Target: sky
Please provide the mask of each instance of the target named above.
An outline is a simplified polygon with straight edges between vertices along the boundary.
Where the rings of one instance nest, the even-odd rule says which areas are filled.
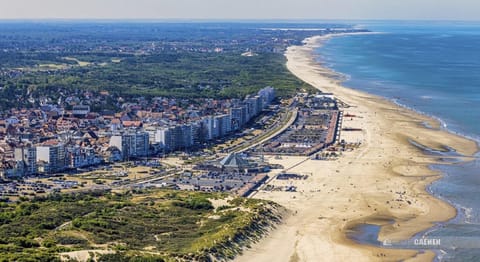
[[[417,20],[479,20],[480,0],[474,0],[0,0],[0,19],[232,19],[313,19],[317,20],[326,19],[348,19],[352,20],[365,19],[394,19]]]

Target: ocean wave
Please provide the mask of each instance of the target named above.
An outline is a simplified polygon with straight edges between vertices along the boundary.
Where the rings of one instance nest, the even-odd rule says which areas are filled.
[[[431,100],[435,98],[432,96],[427,95],[423,95],[419,97],[424,100]]]
[[[351,79],[351,75],[337,72],[338,71],[334,71],[336,75],[337,74],[339,76],[342,82],[350,81]]]
[[[396,104],[403,107],[433,119],[439,122],[441,129],[453,134],[461,136],[474,141],[480,145],[480,134],[474,134],[464,131],[461,127],[456,125],[453,121],[442,119],[442,118],[432,114],[424,112],[414,107],[403,104],[397,99],[393,99],[390,97],[376,93],[375,90],[370,89],[366,88],[354,88],[354,83],[348,83],[348,87],[355,89],[363,90],[368,92],[372,91],[371,93],[382,96],[388,100],[392,101]],[[320,48],[316,52],[321,54],[323,59],[319,62],[325,67],[336,73],[337,79],[342,80],[345,82],[352,80],[352,76],[338,71],[334,69],[337,66],[333,60],[331,55],[323,54],[322,53],[322,48],[326,47],[324,45]],[[434,96],[429,94],[425,94],[418,97],[420,99],[426,101],[434,100],[443,99],[442,97]],[[441,37],[445,37],[450,34],[442,34]],[[393,55],[387,53],[386,56]],[[336,35],[332,35],[331,39]],[[402,37],[407,39],[409,37]],[[364,70],[366,68],[363,64]]]
[[[464,222],[467,223],[471,224],[472,223],[471,218],[472,220],[472,214],[473,208],[469,207],[463,207],[462,205],[461,209],[463,212],[465,217],[464,218]]]
[[[397,105],[425,116],[433,119],[439,122],[442,130],[446,131],[452,134],[458,135],[473,141],[480,145],[480,137],[473,135],[464,133],[449,127],[448,122],[443,119],[435,115],[427,113],[411,106],[409,106],[400,102],[398,98],[393,98],[383,97],[385,98],[390,101],[391,101]]]
[[[439,261],[443,261],[444,257],[448,254],[445,250],[441,249],[440,250],[439,249],[437,253],[436,251],[437,259]]]
[[[440,34],[442,35],[437,35],[429,37],[431,39],[436,39],[449,38],[454,37],[453,35],[449,34]]]
[[[480,225],[479,211],[476,204],[468,202],[464,207],[454,199],[447,199],[448,195],[445,195],[441,185],[437,187],[441,181],[448,181],[443,179],[427,186],[426,191],[431,195],[449,204],[457,210],[455,218],[449,221],[439,223],[428,230],[418,233],[417,236],[434,235],[438,231],[442,233],[443,228],[453,223],[473,225]],[[401,99],[397,98],[393,98],[373,92],[369,92],[369,89],[361,85],[360,88],[353,88],[354,89],[366,91],[373,94],[379,95],[387,100],[391,101],[397,105],[417,113],[425,116],[438,122],[441,130],[470,139],[480,145],[480,134],[468,134],[463,131],[461,131],[463,127],[458,125],[453,121],[446,120],[430,113],[424,112],[416,107],[403,104]],[[441,168],[446,165],[433,165],[429,168],[441,171],[446,179],[454,179],[457,174],[447,168]],[[451,252],[450,247],[447,247],[443,250],[437,250],[437,256],[436,261],[446,259],[456,251]],[[445,99],[441,96],[431,95],[425,92],[424,95],[417,96],[417,99],[428,100],[434,100]],[[475,156],[478,160],[480,156],[480,151]],[[423,123],[428,129],[433,127],[429,127],[427,123]],[[439,37],[451,37],[447,35],[442,35]],[[425,63],[426,67],[432,64]],[[350,82],[348,87],[352,88],[351,84]],[[405,40],[410,40],[407,37]]]
[[[330,59],[325,59],[320,56],[317,56],[318,59],[319,57],[318,63],[320,63],[322,67],[323,67],[329,70],[334,74],[336,78],[342,82],[347,82],[347,81],[351,80],[351,75],[337,71],[332,68],[334,68],[336,64]]]
[[[472,134],[467,134],[453,128],[449,126],[448,122],[441,118],[437,116],[420,110],[414,107],[401,103],[399,98],[392,98],[381,95],[380,96],[396,104],[397,105],[425,116],[435,120],[439,122],[442,130],[444,130],[452,134],[458,135],[466,138],[470,140],[475,141],[480,146],[480,136],[476,136]],[[322,66],[330,70],[337,76],[340,81],[345,82],[349,81],[353,78],[351,75],[334,70],[335,63],[330,59],[328,59],[329,63],[325,63],[325,60],[321,61],[316,60],[320,63],[323,62]],[[436,97],[429,95],[423,95],[419,97],[424,100],[430,100]],[[349,86],[349,88],[356,89],[356,88]],[[376,83],[382,83],[384,82],[378,81]]]
[[[381,95],[380,96],[396,104],[397,105],[425,116],[433,119],[439,122],[442,130],[444,130],[452,134],[458,135],[466,138],[470,140],[475,141],[480,146],[480,136],[476,136],[471,134],[467,134],[453,128],[449,128],[449,124],[443,119],[435,115],[427,113],[416,108],[405,104],[401,103],[398,98],[392,98]],[[337,76],[340,81],[345,82],[349,81],[352,79],[351,75],[334,70],[335,64],[332,59],[323,59],[321,60],[316,60],[324,67],[330,70]],[[436,97],[429,95],[423,95],[419,97],[424,100],[430,100]],[[321,58],[321,54],[318,54],[317,58]],[[376,83],[384,83],[380,81],[375,82]],[[356,89],[356,88],[349,86],[349,88]]]

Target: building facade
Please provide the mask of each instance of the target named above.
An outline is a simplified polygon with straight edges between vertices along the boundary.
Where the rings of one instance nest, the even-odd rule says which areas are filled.
[[[15,162],[16,161],[21,163],[19,164],[23,164],[24,168],[24,174],[27,175],[36,174],[37,172],[37,164],[36,166],[37,158],[37,152],[36,147],[30,146],[26,146],[28,147],[23,147],[15,148],[14,153]]]
[[[131,157],[135,158],[136,157],[143,157],[148,156],[149,150],[149,133],[142,131],[138,131],[136,132],[129,132],[118,135],[111,136],[110,141],[110,146],[114,146],[118,148],[122,153],[123,158],[127,159]]]
[[[36,154],[37,162],[43,161],[45,164],[42,169],[44,170],[39,170],[40,172],[49,173],[54,173],[62,171],[66,169],[65,148],[63,144],[60,143],[55,145],[50,145],[38,146]]]

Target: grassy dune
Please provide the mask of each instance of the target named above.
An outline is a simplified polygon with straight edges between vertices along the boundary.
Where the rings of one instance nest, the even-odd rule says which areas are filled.
[[[232,258],[241,251],[243,245],[261,237],[263,232],[280,220],[279,206],[271,202],[244,198],[230,198],[225,194],[171,191],[167,190],[154,190],[150,191],[108,193],[104,192],[63,195],[54,195],[29,201],[14,203],[2,203],[0,207],[0,261],[59,261],[62,254],[64,259],[73,258],[70,254],[82,253],[89,254],[86,258],[94,255],[101,261],[157,261],[184,260],[208,261],[213,258],[222,260]]]

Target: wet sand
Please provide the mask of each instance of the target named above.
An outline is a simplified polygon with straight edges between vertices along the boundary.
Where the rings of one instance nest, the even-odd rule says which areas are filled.
[[[342,131],[341,138],[351,143],[361,143],[360,147],[350,152],[344,152],[337,160],[307,160],[288,171],[308,175],[309,179],[284,181],[274,179],[268,184],[280,187],[287,185],[297,186],[297,192],[266,191],[261,190],[253,197],[272,200],[286,207],[290,212],[282,223],[267,236],[247,250],[235,261],[396,261],[400,260],[417,261],[430,261],[436,255],[432,252],[419,253],[414,250],[395,250],[357,244],[346,237],[347,232],[358,224],[367,223],[381,225],[379,241],[388,240],[393,242],[411,238],[414,234],[429,228],[436,222],[449,220],[455,216],[456,210],[448,204],[430,195],[425,191],[425,187],[441,176],[427,167],[440,161],[434,156],[425,154],[421,149],[412,145],[411,141],[436,150],[445,150],[445,145],[466,156],[470,156],[478,150],[475,142],[439,129],[439,123],[433,119],[399,106],[382,98],[341,86],[335,73],[323,67],[315,61],[312,53],[328,36],[306,38],[304,46],[291,46],[286,53],[288,69],[299,78],[324,92],[332,92],[339,100],[351,106],[343,110],[345,114],[355,115],[355,117],[343,117],[343,127],[358,128],[363,131]],[[278,159],[266,157],[270,162],[282,164],[286,169],[306,159],[302,157],[285,157]],[[428,123],[432,128],[427,128],[424,123]],[[281,171],[276,169],[272,175]]]

